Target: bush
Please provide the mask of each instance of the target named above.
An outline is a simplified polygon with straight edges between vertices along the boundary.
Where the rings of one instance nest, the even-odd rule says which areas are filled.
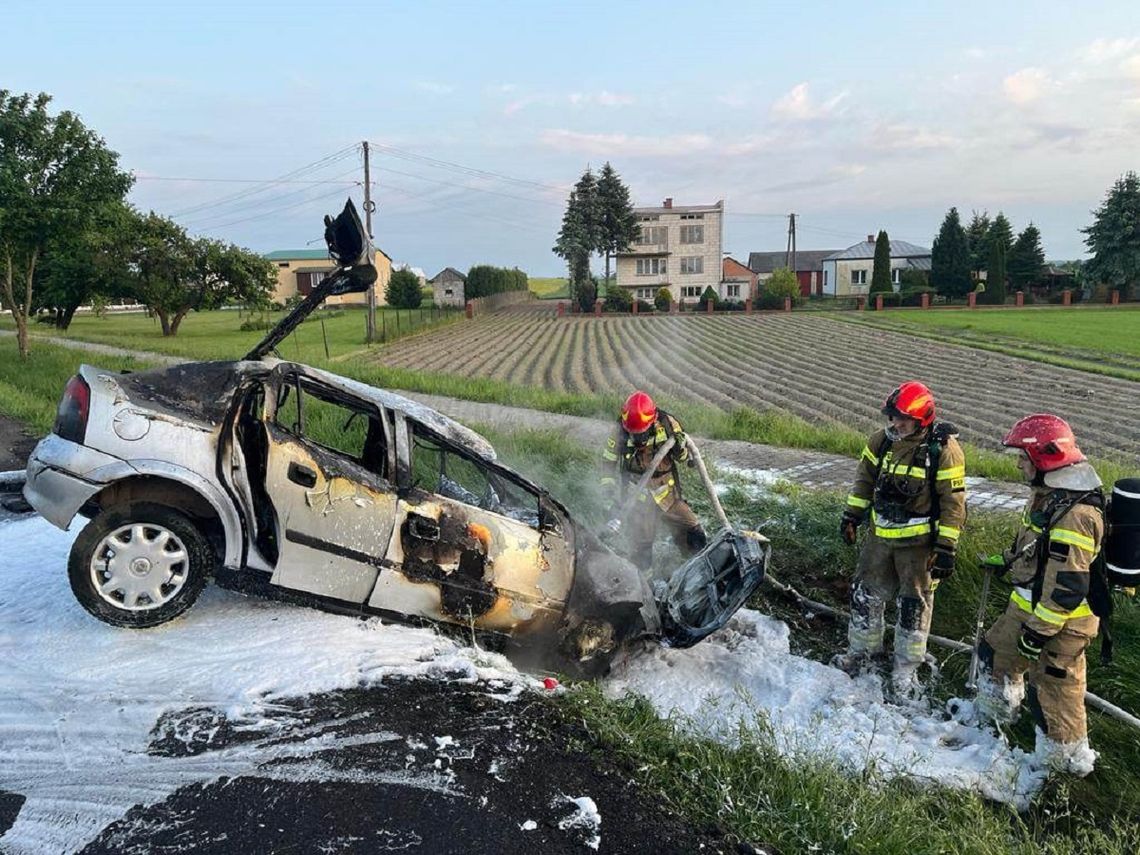
[[[785,297],[791,297],[794,305],[801,301],[801,292],[799,283],[794,273],[789,268],[782,268],[775,271],[767,281],[762,284],[763,292],[760,299],[761,308],[783,308]],[[774,299],[765,301],[769,297]]]
[[[935,293],[933,288],[924,285],[920,287],[908,289],[904,289],[899,292],[902,305],[911,306],[920,306],[922,302],[922,294],[930,294],[932,303]]]
[[[632,311],[632,295],[630,291],[624,288],[612,285],[605,289],[605,300],[603,308],[603,312],[627,313]]]
[[[472,299],[510,291],[525,291],[528,287],[528,278],[525,273],[517,268],[502,268],[489,265],[476,265],[471,267],[467,275],[465,287],[465,295],[466,299]]]
[[[707,311],[709,305],[711,304],[715,310],[718,302],[718,298],[713,288],[709,285],[702,294],[697,304],[700,311]]]
[[[662,286],[657,292],[655,298],[654,303],[658,311],[667,312],[671,308],[672,296],[670,289]]]
[[[418,278],[411,270],[398,270],[393,272],[386,290],[386,301],[389,306],[399,309],[419,308],[422,298],[422,294]]]
[[[738,312],[744,311],[745,307],[744,301],[736,300],[731,300],[725,299],[718,303],[716,306],[717,311]]]
[[[759,296],[756,302],[758,310],[780,310],[784,309],[785,298],[783,296],[764,291]]]
[[[654,312],[655,305],[639,298],[636,302],[637,308],[639,313]]]

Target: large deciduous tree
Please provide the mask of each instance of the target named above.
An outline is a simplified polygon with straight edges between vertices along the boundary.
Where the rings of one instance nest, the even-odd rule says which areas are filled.
[[[600,219],[599,237],[600,241],[598,249],[605,257],[605,281],[608,287],[610,279],[610,261],[615,254],[625,251],[638,238],[639,230],[630,196],[629,189],[607,160],[602,169],[597,184]]]
[[[961,224],[957,208],[950,208],[933,243],[932,256],[931,283],[938,293],[951,298],[964,296],[971,290],[970,259],[967,235]]]
[[[1008,256],[1007,262],[1008,274],[1015,288],[1022,291],[1028,286],[1039,281],[1045,264],[1045,254],[1042,246],[1040,232],[1031,222],[1018,236]]]
[[[84,229],[101,206],[122,199],[132,184],[132,176],[118,169],[118,156],[72,112],[64,111],[52,117],[48,111],[50,95],[14,95],[0,88],[0,292],[15,321],[20,356],[28,356],[28,319],[36,304],[35,289],[38,268],[51,241]]]
[[[133,237],[131,294],[158,316],[164,336],[176,336],[182,321],[189,312],[220,308],[226,302],[239,302],[248,305],[262,305],[266,303],[276,281],[275,269],[272,263],[260,255],[220,241],[204,238],[195,240],[188,237],[184,229],[169,219],[153,213],[136,218]]]
[[[869,293],[890,293],[893,289],[891,278],[890,259],[890,242],[886,230],[880,230],[876,240],[873,264],[872,276]]]
[[[1086,236],[1085,242],[1093,256],[1084,266],[1085,281],[1098,282],[1120,290],[1125,297],[1135,293],[1140,284],[1140,177],[1132,170],[1118,179],[1108,191],[1104,200],[1094,214],[1093,224],[1082,230]]]

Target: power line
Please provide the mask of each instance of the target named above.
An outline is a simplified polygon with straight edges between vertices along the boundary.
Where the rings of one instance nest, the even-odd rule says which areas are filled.
[[[247,211],[254,211],[267,205],[276,205],[281,202],[307,193],[313,190],[312,186],[307,186],[300,190],[294,190],[267,198],[250,201],[234,206],[229,206],[224,210],[204,213],[200,216],[192,216],[186,225],[198,226],[210,220],[230,218]],[[360,186],[360,181],[343,181],[331,180],[319,183],[324,184],[336,184],[342,187],[346,186]],[[334,178],[356,173],[358,169],[354,168],[340,174]]]
[[[177,177],[142,175],[134,174],[135,180],[185,182],[237,183],[263,184],[267,183],[280,184],[295,184],[316,185],[337,183],[346,184],[352,184],[360,182],[325,180],[284,180],[262,179],[218,178],[194,177]]]
[[[246,222],[262,219],[274,215],[283,211],[292,209],[336,195],[340,195],[344,192],[341,187],[329,193],[307,198],[295,203],[254,215],[223,223],[215,224],[204,228],[208,230],[215,230]],[[198,227],[195,231],[201,231],[205,229]]]
[[[371,145],[393,157],[425,164],[429,166],[470,175],[505,181],[519,185],[536,187],[543,190],[557,192],[561,194],[566,192],[566,188],[528,179],[515,177],[454,162],[419,154],[381,143],[372,142]]]
[[[529,198],[493,190],[431,178],[424,176],[405,172],[382,166],[377,169],[395,174],[458,189],[482,193],[525,202],[549,205],[561,208],[563,203],[547,199]]]
[[[355,144],[339,150],[318,160],[265,182],[262,186],[250,188],[239,192],[210,201],[202,203],[174,212],[170,216],[179,217],[211,208],[223,206],[235,201],[267,191],[280,182],[298,178],[302,175],[307,174],[330,165],[351,155],[358,148]]]

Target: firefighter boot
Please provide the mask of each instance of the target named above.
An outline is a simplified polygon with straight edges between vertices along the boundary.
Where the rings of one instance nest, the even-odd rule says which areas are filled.
[[[1036,728],[1036,749],[1031,761],[1034,766],[1081,777],[1085,777],[1092,772],[1099,754],[1090,747],[1087,738],[1068,743],[1060,743],[1047,736],[1040,728]]]

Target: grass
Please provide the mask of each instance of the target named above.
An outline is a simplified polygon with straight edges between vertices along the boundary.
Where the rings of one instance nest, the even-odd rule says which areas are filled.
[[[529,277],[528,282],[528,289],[540,299],[565,299],[569,297],[568,279],[564,277],[555,277],[543,278]]]
[[[642,785],[656,792],[691,823],[721,828],[735,839],[772,845],[785,852],[994,853],[1135,853],[1140,843],[1140,740],[1127,726],[1090,711],[1090,739],[1102,756],[1097,770],[1089,779],[1051,782],[1031,810],[1022,815],[966,792],[882,779],[872,771],[855,777],[823,759],[791,761],[778,752],[762,717],[741,727],[739,745],[731,746],[693,736],[681,718],[662,720],[642,698],[609,699],[593,684],[576,685],[561,701],[567,713],[580,720],[592,738],[581,749],[617,758]],[[857,552],[841,543],[835,531],[843,497],[790,487],[759,496],[740,481],[713,475],[731,487],[722,498],[730,518],[758,526],[774,541],[773,574],[813,597],[843,607]],[[596,524],[600,519],[598,496],[583,476],[597,461],[592,451],[569,444],[553,431],[508,431],[480,426],[507,463],[542,481],[581,518]],[[967,641],[971,640],[982,574],[972,555],[1007,546],[1015,524],[1014,514],[974,514],[963,536],[958,573],[939,588],[933,631]],[[1116,616],[1117,662],[1109,669],[1098,664],[1095,647],[1089,658],[1091,689],[1128,710],[1140,710],[1140,687],[1134,676],[1140,666],[1140,607],[1123,605]],[[845,644],[844,626],[822,619],[808,619],[782,601],[759,596],[750,605],[789,620],[794,651],[823,661]],[[960,653],[944,657],[941,681],[934,689],[940,700],[961,692],[968,661]],[[691,472],[682,469],[685,494],[707,522],[712,512]],[[995,584],[988,602],[988,623],[1004,609],[1009,589]],[[1032,750],[1033,730],[1026,715],[1011,735],[1016,745]]]
[[[1075,369],[1133,380],[1140,380],[1140,306],[1047,307],[987,310],[893,310],[880,313],[849,313],[835,317],[851,322],[865,323],[951,343],[957,343]]]
[[[49,326],[33,324],[30,331],[35,336],[65,338],[100,343],[132,350],[152,352],[199,360],[223,360],[239,358],[262,339],[268,330],[284,316],[284,312],[240,312],[234,309],[189,314],[174,337],[163,337],[156,318],[149,318],[143,313],[120,314],[103,316],[81,315],[76,317],[67,331],[61,332]],[[284,358],[312,363],[324,357],[324,336],[327,335],[330,357],[342,357],[364,347],[365,312],[358,308],[333,306],[316,312],[278,348]],[[377,313],[377,334],[387,341],[462,318],[462,310],[443,311],[432,309],[399,310],[383,307]],[[242,331],[242,324],[251,320],[266,328]],[[11,318],[2,318],[0,328],[13,329]]]

